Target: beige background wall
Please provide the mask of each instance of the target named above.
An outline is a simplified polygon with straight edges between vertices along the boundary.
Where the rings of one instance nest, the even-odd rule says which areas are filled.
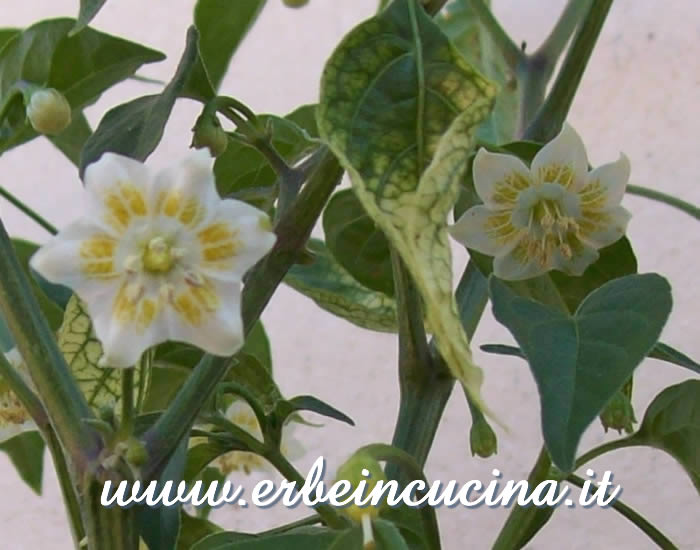
[[[618,0],[614,5],[569,119],[585,138],[593,165],[617,158],[621,149],[632,159],[632,182],[669,191],[700,204],[700,160],[698,141],[700,78],[700,10],[694,0]],[[363,443],[390,440],[397,406],[396,341],[392,336],[366,332],[321,312],[305,298],[282,287],[263,316],[273,343],[276,373],[285,394],[313,393],[351,415],[357,422],[356,429],[330,423],[324,428],[299,430],[308,452],[298,465],[306,469],[320,453],[328,458],[332,467]],[[269,6],[235,59],[222,90],[245,101],[257,111],[283,113],[302,103],[315,101],[322,64],[342,35],[374,10],[376,0],[312,0],[307,10],[295,11],[284,8],[280,0],[269,0]],[[523,362],[476,353],[486,372],[486,397],[513,431],[500,436],[498,456],[488,462],[472,459],[468,449],[468,414],[461,392],[454,392],[427,468],[428,478],[491,481],[491,468],[499,468],[507,479],[522,479],[530,469],[541,443],[535,387]],[[630,196],[624,201],[634,214],[629,231],[643,271],[659,270],[668,276],[674,288],[675,307],[663,340],[699,358],[698,322],[700,233],[696,222],[680,212]],[[679,467],[660,451],[620,451],[592,463],[597,471],[611,469],[624,488],[623,499],[659,525],[684,549],[700,548],[700,500]],[[9,462],[0,455],[0,549],[68,550],[71,546],[55,479],[48,464],[43,498],[36,497],[16,477]],[[72,166],[42,139],[0,158],[0,181],[60,227],[77,216],[72,198],[81,185]],[[97,28],[151,45],[167,53],[168,61],[142,69],[143,75],[168,80],[183,47],[185,29],[190,23],[193,0],[111,0],[94,22]],[[531,549],[620,548],[636,550],[653,548],[640,531],[609,509],[560,509]],[[481,508],[474,510],[439,510],[446,550],[487,549],[507,511]],[[564,4],[563,0],[538,1],[494,0],[495,10],[514,37],[536,46]],[[42,18],[74,14],[78,0],[1,0],[0,26],[25,26]],[[177,105],[163,142],[151,161],[162,167],[186,151],[197,106],[184,100]],[[650,360],[637,371],[635,401],[639,416],[660,388],[690,376],[687,371]],[[217,518],[233,528],[256,531],[303,512],[226,509],[217,512]],[[95,125],[108,107],[155,89],[130,81],[109,92],[87,114]],[[4,203],[0,211],[11,233],[40,240],[46,235]],[[475,344],[511,341],[489,314],[475,337]],[[584,449],[607,438],[597,423],[585,434]],[[465,263],[463,254],[458,255],[458,269]]]

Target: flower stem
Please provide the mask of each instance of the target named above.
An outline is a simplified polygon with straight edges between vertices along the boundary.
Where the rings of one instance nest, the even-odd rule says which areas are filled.
[[[119,431],[122,439],[126,439],[131,436],[133,430],[134,408],[134,372],[134,368],[123,368],[121,374],[121,419]]]
[[[616,450],[634,446],[638,444],[637,443],[633,435],[625,438],[609,441],[590,450],[579,457],[576,461],[575,469],[577,469],[594,459],[606,453]]]
[[[551,140],[560,129],[567,116],[585,69],[611,6],[613,0],[597,0],[592,5],[579,29],[567,54],[566,58],[551,90],[544,103],[537,112],[534,119],[525,132],[524,138],[544,142]]]
[[[696,219],[700,219],[700,208],[677,197],[644,187],[635,185],[627,185],[626,191],[631,194],[640,196],[661,202],[678,209],[695,218]]]
[[[101,442],[98,436],[82,419],[95,417],[78,387],[31,290],[3,225],[0,220],[0,305],[0,309],[12,333],[18,349],[27,365],[30,375],[58,437],[69,456],[70,461],[79,471],[86,466],[88,461],[97,457],[101,449]]]
[[[242,314],[245,334],[250,331],[289,269],[297,259],[299,250],[305,245],[322,210],[341,178],[343,171],[335,157],[326,150],[318,166],[290,209],[279,221],[275,229],[278,238],[273,250],[248,273],[242,297]],[[203,404],[213,393],[232,363],[231,359],[206,355],[195,368],[168,408],[143,437],[148,450],[149,460],[143,469],[144,479],[150,479],[167,461],[179,442],[189,430]]]
[[[619,500],[615,500],[611,503],[611,507],[637,526],[641,530],[660,548],[667,550],[678,550],[678,547],[673,543],[651,523],[640,514]],[[570,474],[565,480],[580,488],[584,486],[585,480],[574,474]]]
[[[58,232],[56,228],[39,214],[2,186],[0,186],[0,195],[19,210],[26,215],[52,235],[54,235]]]

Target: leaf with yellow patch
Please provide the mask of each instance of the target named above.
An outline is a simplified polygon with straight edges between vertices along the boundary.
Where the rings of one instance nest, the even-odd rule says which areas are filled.
[[[101,343],[97,338],[84,305],[74,294],[67,303],[62,324],[58,331],[58,344],[79,386],[90,406],[97,410],[103,407],[113,408],[118,412],[117,406],[121,399],[121,369],[99,367],[98,363],[103,354]],[[136,368],[134,377],[135,391],[134,399],[138,404],[138,394],[140,370]]]
[[[396,0],[383,12],[356,27],[342,42],[329,61],[324,71],[318,117],[320,133],[349,173],[360,202],[402,257],[425,301],[427,322],[437,341],[439,349],[454,376],[461,381],[476,403],[480,403],[481,370],[473,363],[468,340],[457,314],[452,288],[452,264],[447,232],[447,216],[458,196],[460,178],[464,175],[475,128],[488,116],[497,90],[465,61],[415,0]]]

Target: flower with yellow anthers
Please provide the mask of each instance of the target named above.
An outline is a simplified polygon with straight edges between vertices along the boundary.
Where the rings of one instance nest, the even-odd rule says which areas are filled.
[[[25,432],[38,430],[36,424],[16,395],[10,388],[4,380],[0,376],[0,443],[10,439],[15,436]],[[32,383],[25,365],[20,354],[15,348],[5,354],[5,358],[13,366],[28,385],[33,388]]]
[[[473,165],[473,177],[476,191],[484,204],[472,207],[450,228],[452,236],[467,247],[494,257],[493,267],[495,276],[507,280],[519,280],[531,278],[555,269],[579,277],[599,256],[598,250],[615,242],[624,235],[631,214],[620,205],[630,173],[630,163],[624,154],[615,162],[603,165],[589,172],[585,147],[577,133],[566,124],[561,133],[538,152],[529,168],[515,156],[488,152],[482,148],[476,154]]]
[[[211,158],[207,152],[197,151],[173,167],[153,176],[144,164],[109,152],[87,168],[85,176],[85,217],[69,225],[39,250],[31,260],[32,267],[50,281],[71,287],[86,304],[97,335],[104,348],[103,363],[113,367],[127,367],[135,364],[146,349],[164,341],[184,341],[215,355],[231,355],[241,347],[244,338],[240,309],[241,283],[244,274],[271,249],[275,241],[267,214],[245,203],[230,199],[222,200],[216,191]]]

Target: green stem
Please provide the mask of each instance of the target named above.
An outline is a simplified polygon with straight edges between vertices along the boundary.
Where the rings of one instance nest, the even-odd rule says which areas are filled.
[[[678,209],[695,218],[696,219],[700,219],[700,208],[677,197],[673,196],[651,189],[635,185],[627,185],[626,191],[631,194],[640,196],[661,202]]]
[[[545,57],[551,62],[552,68],[563,52],[572,35],[591,6],[593,0],[569,0],[559,19],[548,36],[533,56],[540,56]]]
[[[19,210],[26,215],[52,235],[54,235],[58,232],[56,228],[39,214],[2,186],[0,186],[0,195]]]
[[[483,0],[471,0],[470,6],[488,32],[495,45],[500,51],[509,67],[514,70],[523,60],[525,56],[523,52],[513,41],[498,21],[489,7]]]
[[[105,507],[100,502],[101,493],[106,479],[92,479],[88,482],[82,501],[82,510],[89,550],[137,550],[139,546],[139,535],[136,520],[137,507],[124,508],[117,506]],[[110,471],[109,477],[113,485],[118,485],[123,478]]]
[[[30,375],[58,437],[69,456],[69,462],[79,470],[86,467],[88,462],[98,456],[102,447],[100,437],[82,421],[94,416],[82,393],[78,387],[31,290],[1,220],[0,223],[0,309],[10,329],[19,351],[27,365]]]
[[[247,283],[242,294],[242,314],[245,334],[249,332],[259,317],[290,267],[295,263],[299,251],[305,245],[322,210],[341,178],[343,171],[333,155],[326,151],[318,166],[290,209],[280,220],[275,229],[278,238],[273,250],[251,270],[246,278]],[[182,438],[189,430],[202,406],[211,396],[231,365],[232,359],[206,355],[197,365],[168,408],[143,437],[150,457],[143,469],[144,479],[150,479],[163,466]]]
[[[521,541],[530,536],[530,526],[536,519],[540,509],[535,506],[523,507],[516,504],[512,509],[491,550],[515,550],[521,548]],[[529,489],[532,490],[540,483],[548,479],[551,465],[551,461],[548,453],[545,447],[542,448],[536,462],[527,480]]]
[[[612,508],[618,512],[634,524],[641,530],[660,548],[664,550],[679,550],[676,545],[640,514],[619,500],[614,500],[611,504]],[[581,489],[586,481],[574,474],[570,474],[566,480]]]
[[[620,449],[636,446],[637,442],[635,441],[634,436],[624,438],[610,441],[602,444],[586,452],[577,459],[575,469],[577,469],[594,459],[606,453]]]
[[[570,108],[584,72],[611,6],[613,0],[596,0],[591,7],[576,35],[550,93],[526,131],[524,138],[544,142],[551,140],[559,131],[568,114]]]
[[[121,419],[119,431],[122,439],[126,439],[130,437],[133,430],[134,408],[134,401],[133,399],[134,391],[134,368],[126,368],[122,369],[121,378]]]
[[[277,448],[268,448],[263,456],[288,480],[296,483],[297,487],[301,487],[305,483],[305,479]],[[339,515],[335,508],[327,504],[318,504],[314,509],[318,514],[326,525],[334,529],[342,529],[348,526],[345,519]]]

